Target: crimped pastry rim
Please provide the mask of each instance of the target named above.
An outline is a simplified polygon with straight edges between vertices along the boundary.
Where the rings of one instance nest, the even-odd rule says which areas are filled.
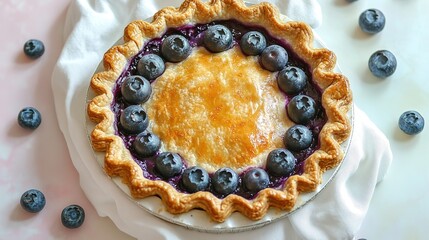
[[[124,37],[125,44],[112,47],[104,56],[103,62],[105,70],[94,75],[91,80],[91,86],[97,96],[90,101],[87,108],[88,116],[93,122],[97,123],[90,137],[93,148],[98,151],[105,152],[104,169],[109,176],[120,176],[123,182],[128,185],[132,196],[137,199],[153,195],[159,195],[167,211],[174,214],[183,213],[195,208],[203,208],[215,222],[224,222],[232,212],[238,211],[251,220],[257,220],[262,218],[270,207],[276,207],[285,211],[292,211],[300,192],[313,191],[320,184],[323,172],[338,165],[344,157],[340,144],[348,138],[351,132],[351,123],[347,115],[352,105],[352,96],[347,79],[340,74],[332,72],[335,66],[335,55],[327,49],[312,49],[313,41],[313,34],[311,30],[306,24],[297,22],[283,22],[276,8],[268,3],[263,3],[248,7],[240,0],[213,0],[207,3],[197,0],[187,0],[178,8],[164,8],[155,14],[152,23],[146,23],[142,21],[135,21],[129,24],[125,30]],[[167,23],[169,27],[176,27],[191,23],[203,23],[233,18],[241,22],[254,22],[263,27],[272,34],[289,42],[293,51],[309,64],[313,72],[313,80],[324,90],[322,96],[322,104],[325,109],[328,120],[323,127],[319,137],[320,148],[307,158],[303,174],[289,177],[283,190],[267,189],[262,190],[254,200],[248,200],[233,194],[223,199],[219,199],[209,192],[200,192],[192,194],[180,193],[167,183],[163,181],[154,181],[143,178],[141,169],[134,161],[119,136],[115,135],[114,124],[114,115],[109,106],[113,100],[112,88],[123,69],[127,65],[127,61],[141,49],[146,41],[163,34]],[[269,26],[258,23],[261,18],[266,22]],[[143,28],[150,36],[142,35]],[[200,15],[210,16],[202,20]],[[189,22],[189,19],[196,19],[196,22]],[[193,18],[184,18],[190,14]],[[278,33],[288,30],[283,35]],[[285,37],[286,33],[294,35]]]

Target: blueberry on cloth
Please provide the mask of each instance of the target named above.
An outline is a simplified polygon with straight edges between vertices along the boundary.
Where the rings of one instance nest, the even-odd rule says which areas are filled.
[[[163,56],[167,61],[174,62],[178,62],[182,61],[188,57],[190,55],[191,51],[191,47],[188,40],[183,36],[179,35],[170,35],[163,40],[161,48],[161,52]]]
[[[128,76],[124,81],[121,86],[121,92],[124,99],[129,103],[134,104],[138,104],[146,102],[149,98],[151,94],[152,90],[151,84],[148,80],[141,76],[135,75],[131,75],[133,76]]]
[[[222,25],[213,25],[208,28],[205,32],[203,42],[204,40],[204,45],[208,50],[212,52],[217,53],[224,51],[228,49],[232,46],[233,39],[231,31],[226,27]]]
[[[259,191],[268,187],[269,183],[269,177],[266,171],[260,168],[253,168],[245,173],[243,177],[243,182],[246,189],[250,192],[255,193]]]
[[[186,191],[193,193],[204,190],[208,187],[210,182],[210,178],[206,170],[202,168],[197,166],[192,166],[194,167],[187,168],[183,173],[181,181],[182,181],[182,184]]]
[[[279,148],[281,149],[275,149],[271,151],[268,155],[266,165],[267,170],[271,175],[276,176],[287,176],[291,174],[295,168],[296,163],[296,159],[292,153],[288,150]]]
[[[183,164],[181,157],[176,153],[166,152],[162,152],[156,157],[155,162],[155,167],[161,176],[165,178],[169,178],[179,174],[181,172]]]
[[[419,112],[411,110],[412,111],[407,111],[405,112],[400,116],[398,124],[400,129],[405,133],[409,135],[414,135],[420,133],[424,128],[424,119]]]
[[[148,117],[146,113],[143,108],[139,105],[131,105],[129,106],[123,110],[120,116],[120,123],[122,127],[127,133],[134,134],[143,132],[147,127],[149,123]]]
[[[370,57],[368,63],[369,68],[372,74],[377,77],[381,78],[385,78],[391,76],[395,71],[397,67],[397,63],[396,58],[393,53],[387,50],[381,50],[374,52]]]
[[[36,213],[41,211],[44,207],[46,203],[46,200],[44,194],[40,191],[36,189],[30,189],[23,193],[20,200],[20,204],[23,208],[25,210],[32,213]]]
[[[282,47],[278,45],[271,45],[266,48],[265,48],[261,54],[261,59],[260,57],[261,64],[263,68],[272,72],[274,72],[282,70],[286,65],[288,61],[288,54],[286,50]]]
[[[380,10],[376,9],[368,9],[361,13],[361,14],[359,18],[359,25],[362,31],[367,33],[374,34],[379,32],[382,31],[385,25],[386,20],[384,15]]]
[[[61,217],[62,224],[66,227],[71,229],[80,227],[83,223],[85,218],[85,214],[84,210],[81,206],[77,205],[69,205],[62,210]]]
[[[287,131],[283,139],[286,148],[292,151],[300,151],[308,148],[311,144],[313,139],[313,135],[311,131],[305,126],[301,125],[295,125],[290,128]]]
[[[211,183],[213,187],[216,192],[223,195],[227,195],[233,192],[237,189],[239,181],[239,177],[237,173],[233,170],[230,168],[225,167],[217,170],[213,175],[211,179]]]
[[[277,79],[278,85],[281,90],[287,94],[295,94],[301,91],[305,88],[307,81],[308,78],[305,72],[301,69],[297,67],[292,66],[288,66],[279,72]]]
[[[254,55],[259,55],[265,49],[267,44],[265,38],[263,34],[257,31],[252,31],[245,33],[242,37],[240,43],[241,50],[247,55],[256,56]]]
[[[45,50],[45,48],[43,42],[39,40],[35,39],[31,39],[26,42],[25,43],[23,49],[25,54],[29,57],[33,59],[36,59],[40,57],[44,54]]]
[[[287,106],[287,112],[290,119],[296,123],[303,124],[307,123],[308,122],[313,119],[316,115],[316,103],[313,98],[310,97],[306,95],[298,95],[294,97],[293,97]]]
[[[42,120],[40,112],[36,109],[32,107],[25,107],[19,112],[18,117],[18,123],[21,127],[29,129],[35,129],[40,125]]]
[[[161,146],[161,142],[159,138],[156,134],[146,131],[143,132],[137,135],[133,143],[133,146],[138,155],[142,157],[148,157],[153,156],[157,153]]]
[[[139,61],[137,65],[137,70],[140,75],[149,80],[153,80],[158,77],[163,73],[165,69],[165,65],[163,59],[157,55],[155,54],[147,54],[142,57]]]

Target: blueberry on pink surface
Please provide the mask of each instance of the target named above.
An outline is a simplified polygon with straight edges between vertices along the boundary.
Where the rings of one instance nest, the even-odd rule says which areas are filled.
[[[36,129],[40,125],[42,120],[40,112],[35,108],[31,107],[25,107],[19,112],[18,117],[18,124],[22,127],[28,129]]]
[[[46,200],[44,194],[40,191],[36,189],[30,189],[23,193],[20,200],[20,204],[23,208],[25,210],[32,213],[36,213],[41,211],[44,207],[46,203]]]
[[[33,59],[36,59],[40,57],[44,54],[45,50],[45,48],[43,42],[39,40],[35,39],[31,39],[26,42],[25,41],[24,47],[23,49],[25,54],[29,57]]]
[[[62,224],[66,227],[72,229],[80,227],[83,223],[85,219],[85,212],[83,208],[81,206],[73,204],[66,207],[62,210],[61,217]]]

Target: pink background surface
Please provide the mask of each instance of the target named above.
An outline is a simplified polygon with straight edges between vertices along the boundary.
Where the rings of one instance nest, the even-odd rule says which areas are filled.
[[[79,176],[71,161],[66,144],[57,122],[51,88],[51,75],[63,45],[63,26],[68,5],[71,0],[40,0],[32,1],[10,0],[1,0],[0,5],[0,31],[2,36],[0,40],[1,49],[0,53],[1,91],[0,95],[2,123],[0,127],[0,213],[0,239],[132,239],[127,235],[119,231],[109,219],[99,217],[81,189],[79,183]],[[28,213],[21,208],[19,200],[23,192],[32,188],[40,189],[45,195],[47,203],[44,209],[36,214]],[[84,224],[79,229],[67,229],[61,224],[60,216],[62,209],[71,204],[79,204],[85,209],[86,217]],[[37,108],[42,113],[42,124],[34,131],[23,129],[17,123],[18,112],[23,108],[29,106]],[[43,56],[35,60],[29,59],[23,52],[23,46],[26,41],[33,38],[38,39],[44,42],[46,50]]]

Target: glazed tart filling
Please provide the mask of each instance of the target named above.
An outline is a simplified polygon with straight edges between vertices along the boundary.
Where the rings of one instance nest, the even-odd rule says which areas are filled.
[[[232,193],[248,199],[252,198],[261,190],[266,187],[280,189],[289,176],[302,174],[305,159],[319,148],[318,135],[326,121],[326,114],[321,105],[321,91],[312,80],[311,68],[297,56],[286,43],[269,35],[263,27],[249,26],[233,20],[227,20],[168,29],[162,37],[150,40],[137,55],[133,57],[116,82],[114,89],[114,99],[110,108],[116,115],[115,134],[121,137],[138,165],[142,168],[144,177],[151,180],[161,180],[169,183],[181,192],[209,191],[221,199]],[[223,50],[214,48],[204,39],[208,29],[214,26],[222,26],[229,30],[233,37]],[[161,69],[156,75],[140,77],[138,82],[130,85],[134,89],[146,88],[146,96],[135,102],[133,97],[124,96],[123,84],[131,78],[142,75],[141,67],[147,70]],[[273,69],[265,63],[264,56],[274,60],[280,52],[275,49],[269,53],[260,53],[271,46],[278,46],[286,50],[286,63],[279,69]],[[303,78],[307,80],[293,90],[286,90],[281,85],[282,78]],[[172,40],[172,49],[182,48],[182,55],[166,55],[163,51],[164,43],[170,36]],[[245,39],[251,46],[258,45],[262,37],[267,44],[257,53],[242,46]],[[138,124],[137,130],[124,125],[127,110],[133,112],[127,117]],[[145,66],[138,66],[149,57],[160,57],[162,66],[158,66],[159,60],[146,62]],[[290,140],[303,138],[307,136],[307,142],[303,148],[301,143],[295,144]],[[254,183],[255,179],[264,183],[254,189],[248,181]],[[144,146],[142,150],[136,145],[136,141],[146,142],[150,147]],[[268,164],[267,159],[289,159],[285,162],[272,161]],[[216,37],[222,38],[224,29],[220,28]],[[146,86],[140,79],[148,80],[151,86]],[[250,37],[244,35],[257,32]],[[290,170],[282,171],[282,167]],[[218,186],[221,181],[223,188]]]

